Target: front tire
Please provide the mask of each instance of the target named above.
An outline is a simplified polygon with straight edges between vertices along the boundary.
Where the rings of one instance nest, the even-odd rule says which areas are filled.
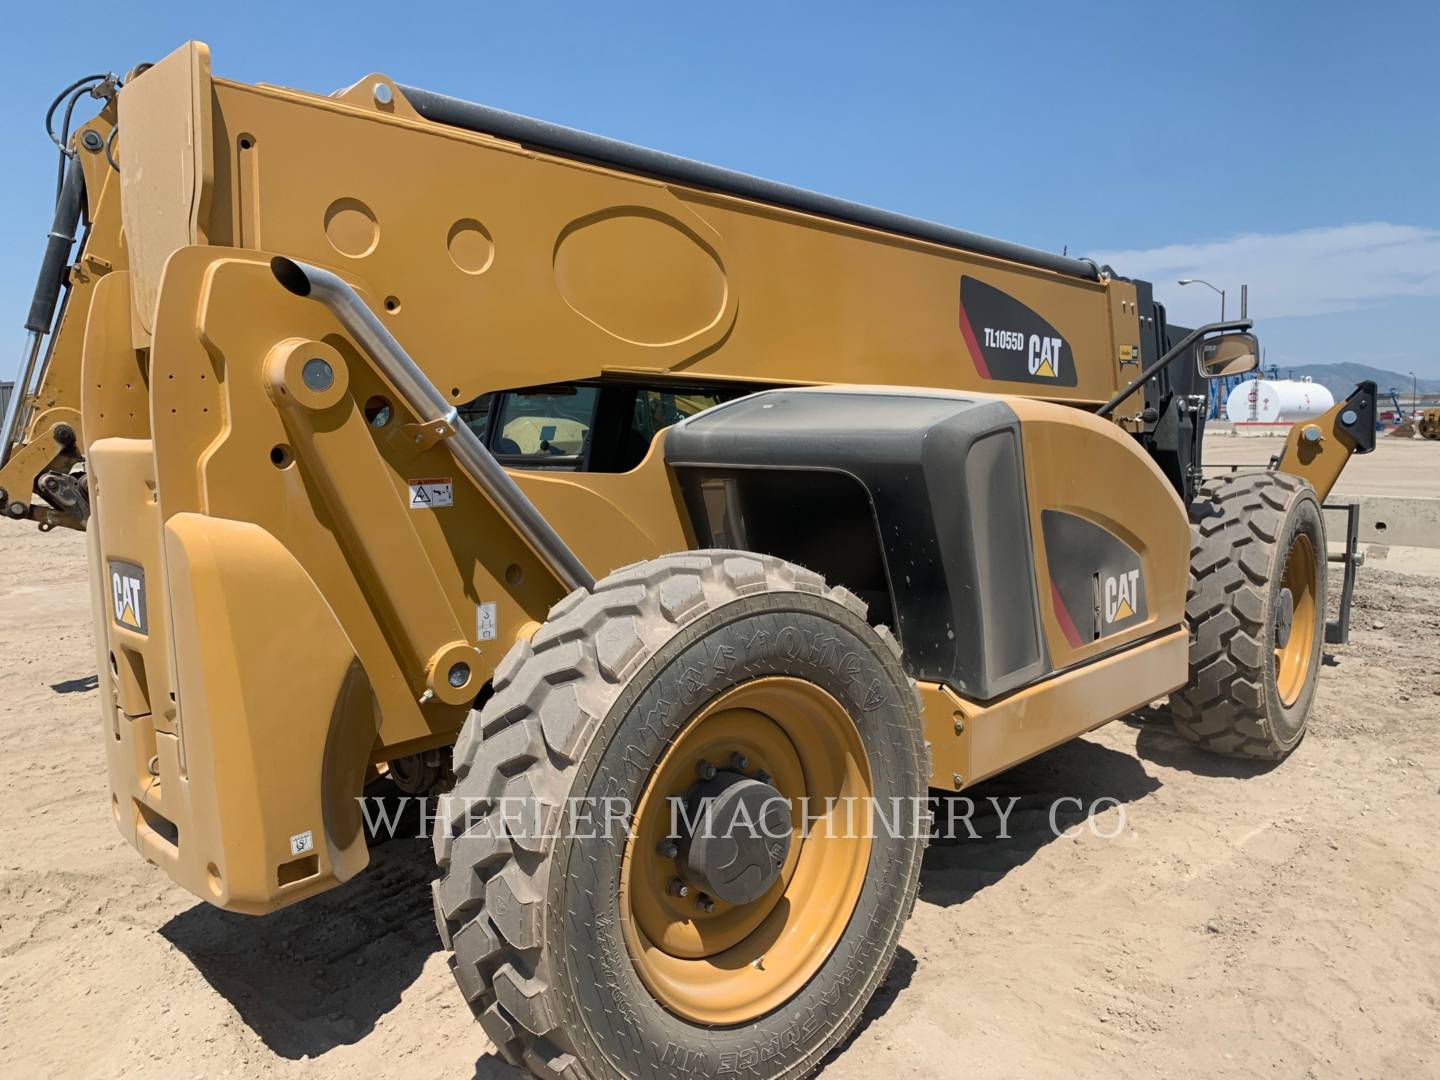
[[[1233,756],[1272,760],[1284,758],[1302,739],[1316,690],[1324,628],[1326,585],[1326,539],[1320,505],[1312,488],[1301,479],[1277,471],[1226,476],[1212,483],[1210,513],[1192,526],[1191,580],[1187,601],[1187,621],[1191,636],[1189,685],[1171,695],[1170,708],[1178,734],[1210,751]]]
[[[455,749],[456,788],[442,800],[434,841],[443,876],[434,884],[437,921],[457,982],[502,1057],[539,1075],[583,1078],[709,1075],[729,1069],[755,1078],[806,1076],[851,1029],[893,960],[901,928],[913,905],[928,826],[925,797],[929,773],[915,687],[902,670],[894,637],[865,623],[863,603],[812,573],[769,557],[731,552],[695,552],[636,564],[562,600],[530,642],[518,643],[496,671],[494,697],[466,723]],[[670,850],[667,805],[701,785],[762,782],[799,813],[820,816],[825,800],[872,799],[881,812],[909,814],[908,828],[855,828],[834,816],[811,822],[809,835],[776,849],[768,881],[758,898],[716,873],[713,881]],[[635,815],[624,829],[603,828],[613,806]]]

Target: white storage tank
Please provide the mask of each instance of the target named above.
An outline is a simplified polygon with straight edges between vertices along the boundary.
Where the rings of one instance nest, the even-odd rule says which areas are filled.
[[[1232,390],[1227,399],[1226,418],[1236,424],[1256,423],[1261,424],[1288,424],[1317,416],[1332,408],[1335,402],[1332,393],[1322,385],[1308,380],[1283,380],[1251,379],[1241,383]]]

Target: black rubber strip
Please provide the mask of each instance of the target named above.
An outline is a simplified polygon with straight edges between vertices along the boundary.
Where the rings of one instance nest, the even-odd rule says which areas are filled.
[[[398,87],[420,115],[433,122],[494,136],[564,156],[596,162],[661,179],[852,223],[1088,280],[1099,280],[1099,270],[1093,261],[1066,257],[765,179],[429,91],[404,85]]]

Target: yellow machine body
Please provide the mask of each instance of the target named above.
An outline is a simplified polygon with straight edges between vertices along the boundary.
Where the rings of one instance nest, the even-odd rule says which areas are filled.
[[[752,389],[814,385],[917,388],[1004,399],[1019,420],[1047,676],[986,701],[938,681],[921,684],[936,787],[958,789],[1167,693],[1186,681],[1188,522],[1172,483],[1136,441],[1141,394],[1104,420],[1092,414],[1137,374],[1144,333],[1133,283],[1102,273],[1091,280],[568,157],[423,119],[393,83],[374,75],[331,97],[212,78],[206,46],[190,43],[128,83],[96,126],[118,126],[113,169],[101,153],[88,160],[90,230],[24,443],[4,474],[55,452],[43,439],[59,417],[75,427],[87,466],[100,695],[115,820],[127,840],[189,890],[223,908],[262,913],[348,880],[367,863],[358,796],[383,763],[450,744],[495,666],[567,591],[496,506],[461,474],[434,417],[409,415],[393,387],[324,307],[285,291],[270,269],[274,254],[328,268],[347,282],[457,408],[502,391],[600,381],[669,389],[685,412]],[[514,467],[509,474],[593,575],[697,544],[662,433],[632,468],[611,472]],[[1148,603],[1122,630],[1079,639],[1053,604],[1044,514],[1078,515],[1133,552]],[[1058,344],[1018,342],[1023,378],[982,369],[961,292],[997,290],[1048,320]],[[507,430],[522,454],[550,441],[565,453],[582,437],[559,416]],[[304,363],[320,357],[337,376],[321,391],[306,385]],[[470,674],[458,687],[443,676],[461,662]]]

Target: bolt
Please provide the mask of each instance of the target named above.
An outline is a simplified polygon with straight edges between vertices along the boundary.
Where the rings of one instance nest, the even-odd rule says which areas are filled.
[[[1346,410],[1342,412],[1340,419],[1342,423],[1348,426],[1357,423],[1358,417],[1354,410]]]
[[[376,104],[382,106],[388,106],[392,104],[394,99],[394,95],[393,91],[389,85],[380,81],[375,86],[373,90],[373,98]]]
[[[689,895],[689,886],[681,879],[677,877],[671,880],[667,890],[670,895],[683,898]]]
[[[26,504],[16,501],[9,504],[7,508],[7,512],[10,517],[17,519],[22,519],[27,516],[28,508]]]
[[[0,488],[0,504],[6,503],[8,499],[8,493],[2,488]]]
[[[678,846],[673,839],[668,838],[661,841],[657,846],[657,852],[661,857],[671,859],[675,858],[678,854]]]
[[[772,778],[771,775],[763,770],[758,770],[753,778],[762,783],[769,784]]]
[[[97,152],[103,148],[104,142],[99,133],[93,130],[85,130],[81,136],[81,143],[84,148],[91,152]]]
[[[952,779],[953,785],[956,790],[963,788],[964,784],[962,775],[957,772],[952,774]]]
[[[52,429],[52,435],[56,441],[63,445],[69,446],[75,442],[75,433],[73,427],[64,423],[58,423]]]
[[[747,770],[749,766],[748,758],[743,754],[736,752],[731,755],[730,762],[731,768],[736,771],[743,772]]]
[[[302,368],[301,377],[306,387],[315,392],[324,392],[332,386],[334,381],[334,372],[330,364],[322,358],[316,357],[306,360]]]
[[[965,731],[964,718],[957,715],[954,721],[954,734],[959,735]]]
[[[450,685],[457,689],[463,687],[470,677],[471,671],[470,666],[463,662],[457,662],[450,668],[447,678]]]
[[[716,769],[714,765],[704,760],[697,762],[696,771],[701,780],[712,780],[716,774]]]
[[[709,914],[714,912],[716,906],[713,900],[703,894],[697,898],[697,906],[703,913]]]

